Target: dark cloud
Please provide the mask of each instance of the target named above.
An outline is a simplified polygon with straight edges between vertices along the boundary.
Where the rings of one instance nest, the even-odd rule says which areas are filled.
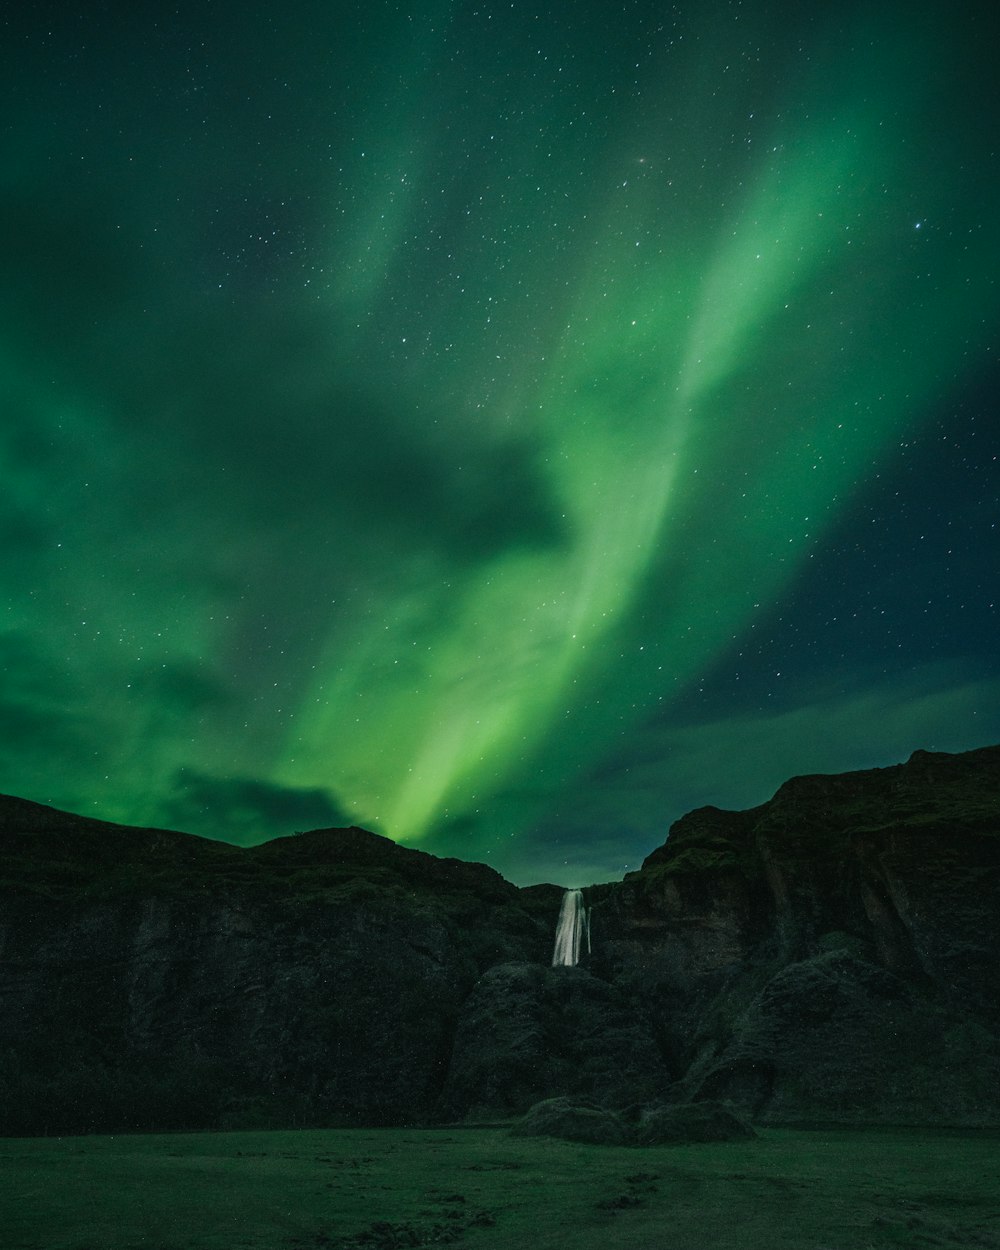
[[[154,668],[144,668],[132,679],[132,687],[136,696],[154,701],[167,711],[182,714],[195,714],[231,706],[236,694],[201,663],[176,661],[162,664]]]
[[[243,844],[253,843],[272,837],[319,828],[346,827],[353,823],[331,794],[323,789],[289,787],[247,778],[214,776],[185,767],[175,774],[172,793],[160,805],[160,824]]]
[[[0,775],[25,784],[52,772],[52,761],[58,761],[60,775],[64,780],[68,769],[81,769],[92,755],[91,740],[95,727],[75,704],[79,691],[66,668],[48,657],[37,640],[23,630],[0,634]],[[15,789],[8,781],[8,789]]]
[[[511,547],[549,547],[564,540],[564,527],[557,501],[528,440],[499,440],[456,429],[456,422],[380,400],[377,395],[330,380],[311,396],[296,396],[294,382],[302,346],[288,346],[286,353],[271,345],[266,376],[247,364],[236,366],[227,379],[212,375],[212,366],[191,380],[190,423],[174,434],[178,454],[195,455],[206,474],[226,492],[244,496],[257,518],[277,522],[313,522],[315,539],[335,530],[371,544],[395,543],[433,549],[461,563],[482,560]],[[203,408],[213,413],[210,423],[196,418]],[[232,475],[224,484],[214,474],[222,468]]]
[[[51,545],[50,528],[28,507],[0,500],[0,542],[8,560],[8,573],[14,578],[18,576],[20,560],[25,558],[38,559]]]
[[[324,321],[308,309],[277,307],[265,294],[235,304],[228,293],[185,289],[164,263],[173,258],[182,271],[186,236],[175,233],[154,259],[130,235],[113,232],[93,214],[79,188],[57,198],[63,206],[31,211],[36,196],[48,204],[52,188],[35,186],[35,197],[7,202],[0,216],[0,245],[6,269],[6,321],[30,357],[41,350],[58,363],[59,382],[78,402],[99,410],[131,451],[135,481],[151,508],[174,501],[179,477],[191,506],[210,524],[243,512],[260,525],[299,525],[307,544],[322,544],[333,530],[376,546],[388,541],[430,549],[460,563],[483,560],[510,547],[550,547],[566,538],[561,507],[530,439],[479,427],[469,414],[409,401],[392,376],[381,376],[377,361],[344,358]],[[17,437],[49,460],[55,454],[45,406],[22,406]]]
[[[30,193],[9,191],[0,198],[0,258],[4,267],[5,278],[0,305],[6,335],[16,336],[28,352],[55,351],[61,363],[69,355],[78,369],[87,366],[87,351],[96,330],[138,294],[142,270],[115,232],[100,216],[100,210],[87,205],[87,194],[78,187],[69,189],[44,182],[30,187]]]

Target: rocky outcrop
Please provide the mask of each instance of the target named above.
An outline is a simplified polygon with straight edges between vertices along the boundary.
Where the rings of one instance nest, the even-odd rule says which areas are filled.
[[[0,994],[9,1132],[32,1127],[141,1127],[189,1122],[193,1112],[205,1122],[397,1122],[433,1116],[448,1069],[458,1015],[481,973],[498,961],[545,959],[551,939],[546,925],[520,907],[518,891],[485,866],[435,859],[356,828],[313,833],[244,850],[164,831],[131,830],[73,818],[18,802],[3,808],[6,885],[0,921]]]
[[[634,1139],[638,1145],[682,1144],[695,1142],[740,1140],[755,1137],[756,1133],[747,1119],[731,1106],[705,1099],[694,1103],[679,1103],[642,1108],[634,1134]]]
[[[758,1136],[749,1121],[731,1106],[705,1099],[692,1103],[633,1105],[618,1114],[592,1101],[564,1096],[545,1100],[534,1105],[511,1126],[510,1133],[515,1136],[547,1136],[595,1145],[674,1145],[698,1142],[742,1140]],[[636,1205],[628,1200],[615,1202],[613,1206]]]
[[[623,882],[591,887],[592,954],[580,968],[549,968],[561,890],[547,885],[518,890],[485,866],[435,858],[358,829],[319,831],[244,849],[179,833],[118,827],[11,798],[0,801],[0,1133],[165,1127],[419,1122],[452,1117],[518,1115],[544,1098],[563,1097],[600,1109],[727,1098],[765,1121],[1000,1123],[1000,1001],[994,964],[1000,941],[1000,747],[955,756],[920,752],[896,768],[789,781],[770,802],[744,813],[704,808],[675,823],[664,845]]]
[[[630,1139],[629,1128],[616,1113],[593,1104],[583,1104],[566,1096],[541,1101],[529,1108],[528,1112],[511,1127],[511,1135],[531,1137],[543,1136],[592,1145],[623,1145]]]
[[[904,765],[850,774],[793,778],[765,805],[739,814],[704,808],[676,822],[665,844],[619,887],[595,891],[593,931],[601,975],[636,994],[656,1021],[661,1049],[677,1081],[675,1096],[733,1098],[765,1120],[1000,1123],[1000,1011],[994,953],[1000,946],[1000,747],[957,755],[918,752]]]
[[[550,968],[523,962],[495,966],[481,978],[464,1005],[458,1021],[442,1104],[453,1115],[515,1115],[544,1095],[596,1099],[606,1106],[621,1106],[650,1098],[669,1080],[644,1010],[614,985],[579,967]]]

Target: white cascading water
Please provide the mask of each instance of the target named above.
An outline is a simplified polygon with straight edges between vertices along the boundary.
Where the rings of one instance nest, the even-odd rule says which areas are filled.
[[[574,966],[578,964],[583,940],[586,939],[587,952],[590,953],[590,936],[589,921],[581,889],[566,890],[563,898],[557,927],[552,966]]]

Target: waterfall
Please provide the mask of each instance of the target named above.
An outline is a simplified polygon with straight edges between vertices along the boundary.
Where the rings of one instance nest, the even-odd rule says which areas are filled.
[[[552,962],[553,966],[574,966],[578,964],[583,940],[586,940],[587,953],[590,954],[590,932],[589,919],[584,903],[582,890],[577,889],[566,891],[563,897],[557,927],[554,952]]]

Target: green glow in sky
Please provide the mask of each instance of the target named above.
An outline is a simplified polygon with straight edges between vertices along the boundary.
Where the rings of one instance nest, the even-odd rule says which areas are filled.
[[[777,715],[739,695],[717,722],[684,704],[737,656],[757,696],[770,679],[745,650],[808,582],[856,519],[859,500],[989,360],[998,325],[997,167],[981,114],[991,81],[976,9],[941,25],[899,5],[816,18],[789,6],[762,17],[733,4],[582,6],[557,15],[443,4],[416,14],[333,15],[322,5],[285,24],[190,15],[140,34],[97,27],[81,50],[76,32],[25,28],[11,73],[18,105],[4,176],[9,285],[0,305],[0,371],[7,578],[0,789],[119,820],[164,823],[238,840],[350,820],[430,848],[492,861],[516,878],[610,876],[657,842],[688,801],[759,802],[786,772],[892,762],[892,750],[979,745],[996,686],[970,634],[913,685],[915,654],[871,672],[866,642],[800,670]],[[816,752],[817,734],[882,684],[886,709],[905,687],[908,713],[884,714],[867,750]],[[774,737],[771,767],[733,783],[730,756],[735,728]],[[710,721],[720,748],[717,791],[687,773]],[[812,732],[786,727],[812,705]]]

